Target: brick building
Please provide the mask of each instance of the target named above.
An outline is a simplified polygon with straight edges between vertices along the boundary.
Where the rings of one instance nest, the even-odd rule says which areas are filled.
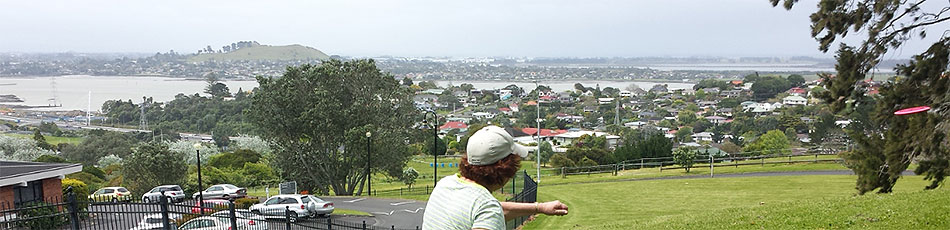
[[[82,164],[66,164],[27,162],[9,161],[0,161],[0,205],[4,209],[14,208],[30,202],[41,201],[47,201],[51,199],[60,199],[62,196],[62,191],[61,180],[65,175],[82,171]]]

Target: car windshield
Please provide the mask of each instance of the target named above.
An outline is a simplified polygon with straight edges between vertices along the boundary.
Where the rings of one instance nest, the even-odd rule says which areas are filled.
[[[105,189],[104,188],[103,193],[112,193],[115,191],[112,189]]]
[[[117,190],[120,192],[124,192],[122,193],[126,192],[130,192],[125,188],[119,188]]]
[[[308,197],[314,201],[319,203],[320,202],[325,202],[325,201],[321,199],[314,196],[306,196]]]

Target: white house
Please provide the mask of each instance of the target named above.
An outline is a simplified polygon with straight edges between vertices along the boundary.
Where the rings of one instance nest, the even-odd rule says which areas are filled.
[[[807,99],[797,95],[792,95],[784,98],[783,99],[783,104],[786,105],[807,105]]]
[[[620,137],[615,135],[611,135],[607,133],[603,132],[589,131],[572,131],[565,133],[554,136],[554,140],[561,146],[566,146],[571,144],[575,140],[579,138],[584,135],[594,136],[598,137],[602,136],[606,136],[607,142],[609,148],[614,148],[618,145]]]
[[[604,105],[609,104],[613,104],[614,100],[614,98],[598,98],[598,100],[599,104]]]
[[[695,142],[696,141],[708,141],[710,142],[714,140],[712,139],[713,133],[709,132],[699,132],[701,133],[696,133],[692,135],[691,135]]]
[[[713,124],[722,124],[726,123],[727,118],[719,116],[709,116],[704,118],[706,119],[706,120]]]
[[[496,115],[495,113],[483,112],[476,112],[472,114],[473,117],[479,119],[493,119]]]

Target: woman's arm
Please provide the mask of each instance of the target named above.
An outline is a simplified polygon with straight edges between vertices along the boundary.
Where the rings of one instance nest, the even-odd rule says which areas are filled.
[[[501,202],[502,207],[506,221],[514,219],[519,217],[532,215],[540,213],[548,215],[555,215],[560,216],[568,214],[568,207],[559,201],[549,201],[551,202],[537,203],[529,203],[507,202]]]

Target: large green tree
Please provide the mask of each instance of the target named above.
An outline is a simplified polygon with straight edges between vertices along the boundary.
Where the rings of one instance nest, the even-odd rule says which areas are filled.
[[[124,181],[130,190],[139,192],[146,191],[155,186],[167,184],[182,184],[187,174],[187,167],[184,160],[184,154],[171,151],[163,144],[156,142],[151,143],[140,146],[122,161],[122,173],[124,177]]]
[[[367,141],[372,142],[372,159],[371,170],[375,172],[385,172],[392,176],[400,175],[410,155],[409,147],[406,143],[421,115],[412,104],[411,92],[390,75],[380,71],[372,60],[357,60],[345,62],[338,60],[330,60],[318,65],[304,65],[288,68],[284,75],[278,78],[258,77],[259,89],[252,97],[254,109],[249,111],[254,123],[260,128],[263,137],[274,145],[273,162],[284,179],[297,181],[301,188],[323,194],[352,195],[355,189],[359,188],[367,175],[364,169],[367,163]],[[364,135],[368,132],[373,133],[370,140]]]
[[[818,10],[811,15],[812,35],[819,43],[819,50],[826,52],[838,39],[843,39],[852,31],[861,31],[864,37],[858,46],[842,44],[837,52],[836,75],[822,74],[825,90],[816,95],[829,104],[832,111],[863,122],[852,123],[845,131],[857,144],[857,148],[843,154],[847,165],[858,175],[857,190],[861,194],[878,189],[879,194],[891,192],[894,185],[911,161],[919,161],[919,166],[915,171],[933,182],[927,189],[937,188],[950,170],[950,159],[948,135],[950,131],[950,98],[947,93],[950,86],[947,69],[950,59],[948,49],[950,41],[945,34],[926,51],[914,57],[910,63],[896,68],[899,76],[890,80],[880,91],[879,96],[870,97],[864,93],[869,89],[860,83],[889,51],[898,49],[905,43],[917,37],[925,38],[929,27],[949,21],[950,17],[946,13],[950,8],[950,4],[943,3],[939,6],[922,7],[927,1],[841,0],[822,0],[818,5]],[[900,117],[893,114],[897,109],[928,104],[933,112]],[[770,0],[774,6],[781,2],[786,9],[791,9],[798,0]]]

